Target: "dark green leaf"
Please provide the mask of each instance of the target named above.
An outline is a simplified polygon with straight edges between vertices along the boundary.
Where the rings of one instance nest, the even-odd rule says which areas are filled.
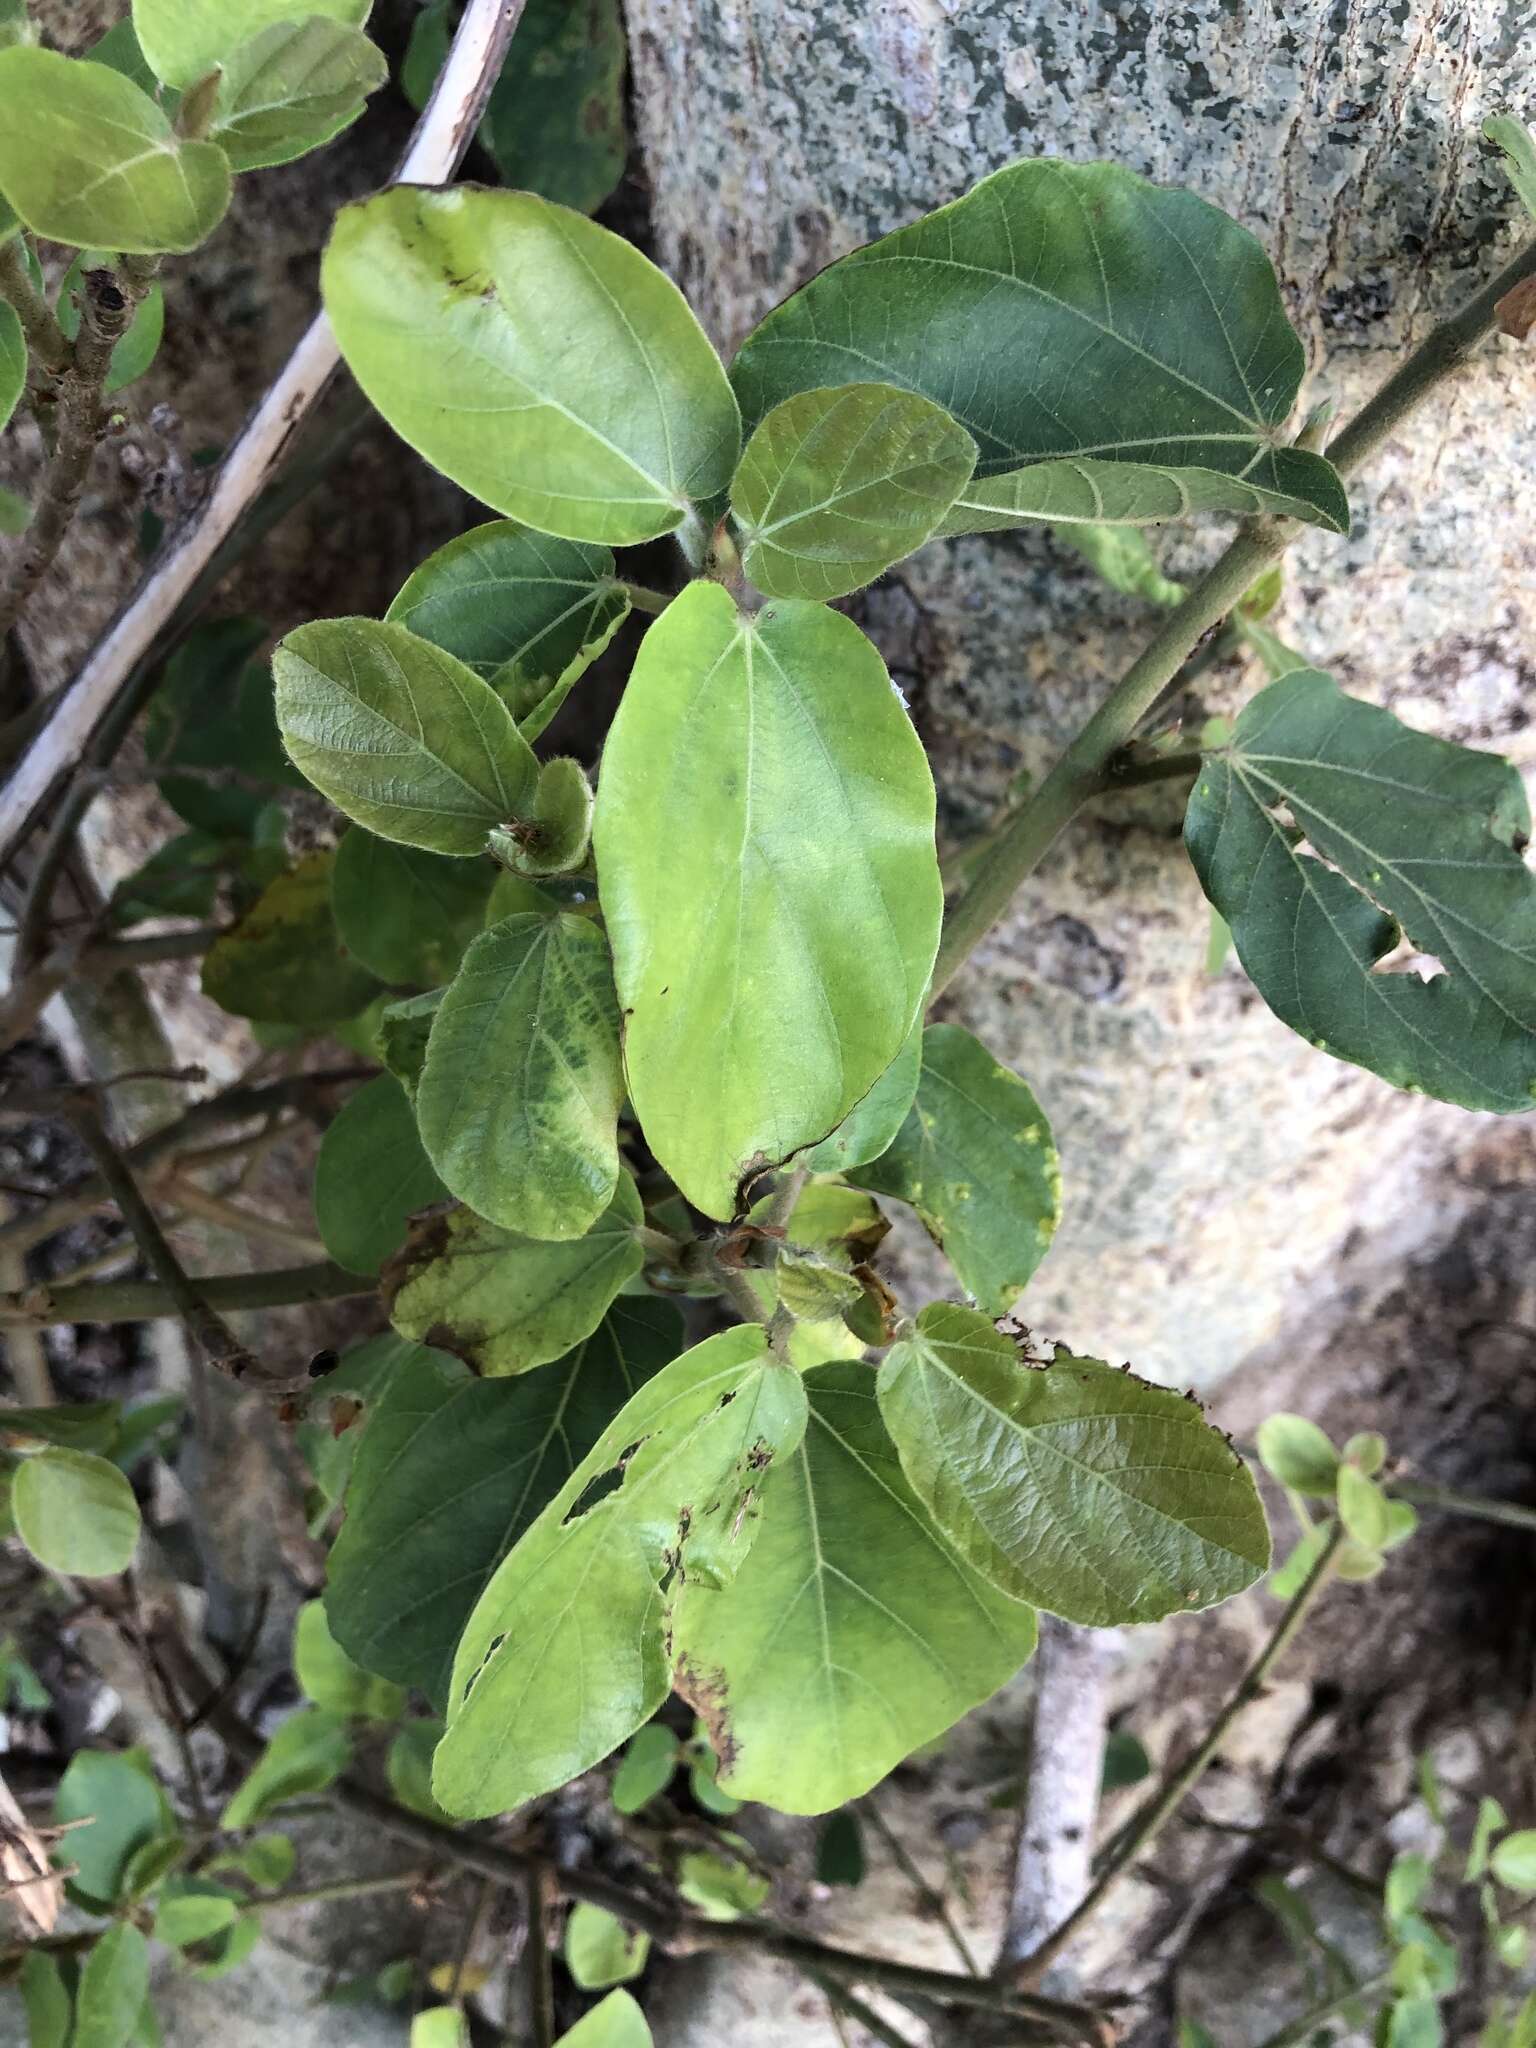
[[[188,830],[163,843],[140,868],[117,884],[110,901],[113,922],[124,927],[145,919],[165,917],[208,917],[215,906],[221,876],[238,858],[239,844],[212,838],[203,832]]]
[[[361,963],[384,982],[432,989],[453,975],[468,945],[482,928],[497,872],[492,862],[456,858],[399,845],[353,825],[343,837],[337,850],[332,885],[333,910],[340,940]]]
[[[818,1834],[816,1858],[816,1877],[822,1884],[852,1888],[862,1883],[865,1873],[865,1857],[862,1831],[857,1815],[847,1809],[831,1813]]]
[[[17,1532],[34,1557],[55,1571],[81,1577],[108,1577],[124,1571],[132,1560],[140,1528],[140,1515],[131,1487],[117,1467],[101,1457],[71,1449],[51,1448],[24,1459],[14,1475],[10,1502]]]
[[[399,434],[439,469],[494,508],[547,532],[607,544],[633,543],[673,531],[691,518],[690,501],[710,501],[724,493],[739,451],[739,418],[723,368],[676,288],[632,246],[580,216],[529,194],[463,187],[441,191],[399,187],[340,213],[321,269],[324,298],[344,356],[363,389]]]
[[[489,828],[516,817],[531,797],[538,765],[496,693],[462,662],[398,624],[350,618],[317,622],[287,635],[273,656],[278,722],[294,765],[349,816],[384,838],[448,855],[469,856],[482,851]]]
[[[134,0],[132,16],[140,45],[155,74],[168,85],[185,89],[233,58],[241,44],[275,22],[288,20],[301,13],[360,26],[366,21],[372,0],[237,0]]]
[[[131,17],[126,17],[116,23],[84,53],[91,62],[105,65],[127,77],[151,97],[159,96],[163,110],[173,115],[180,96],[174,90],[164,90],[141,50]]]
[[[214,942],[203,962],[202,992],[233,1015],[316,1028],[354,1015],[378,990],[372,975],[346,954],[338,939],[331,904],[332,852],[314,853],[272,883],[235,927]]]
[[[614,952],[630,1095],[652,1150],[691,1201],[716,1219],[733,1215],[743,1179],[824,1138],[873,1086],[900,1051],[926,995],[943,901],[933,841],[933,787],[923,750],[874,648],[850,621],[822,606],[782,599],[744,617],[720,584],[693,582],[649,630],[603,753],[594,835],[601,897]]]
[[[127,331],[113,349],[103,391],[110,396],[137,379],[149,368],[159,350],[164,328],[164,296],[158,281],[139,302]],[[69,268],[59,288],[55,307],[59,328],[71,342],[78,334],[81,315],[77,294],[86,270],[113,266],[113,256],[97,251],[81,251]]]
[[[82,1901],[102,1909],[118,1901],[129,1859],[146,1844],[174,1832],[172,1811],[141,1752],[115,1753],[81,1750],[73,1757],[60,1780],[54,1802],[55,1820],[64,1823],[90,1818],[91,1825],[71,1830],[68,1836],[68,1861],[77,1867],[69,1887]]]
[[[352,1272],[373,1273],[405,1241],[411,1216],[448,1196],[424,1150],[410,1102],[392,1076],[382,1075],[364,1085],[349,1100],[325,1132],[315,1169],[314,1206],[321,1237],[332,1258]]]
[[[1101,1791],[1106,1794],[1144,1781],[1151,1773],[1151,1764],[1144,1746],[1135,1736],[1125,1731],[1111,1731],[1106,1739],[1101,1776]]]
[[[633,1233],[644,1217],[632,1177],[621,1170],[612,1203],[583,1237],[561,1243],[539,1242],[489,1223],[460,1207],[416,1232],[386,1279],[393,1326],[403,1334],[453,1350],[489,1377],[518,1373],[558,1358],[594,1331],[612,1301],[643,1266],[643,1255]]]
[[[275,743],[275,723],[265,750],[259,744],[246,704],[248,690],[255,701],[267,672],[255,669],[255,686],[248,682],[252,657],[268,635],[265,620],[238,615],[198,626],[167,663],[146,720],[145,745],[150,767],[168,804],[190,825],[216,839],[251,835],[272,795],[271,787],[251,787],[250,777],[266,783],[287,767]]]
[[[370,1417],[357,1451],[342,1530],[331,1553],[326,1601],[334,1632],[357,1662],[445,1704],[455,1644],[479,1595],[512,1546],[573,1472],[629,1397],[679,1352],[682,1319],[668,1303],[617,1301],[594,1332],[560,1361],[515,1378],[482,1380],[443,1354],[419,1350],[393,1377]]]
[[[743,345],[731,373],[749,425],[790,393],[872,377],[920,392],[954,414],[980,446],[978,476],[985,480],[1032,463],[1069,456],[1212,470],[1310,502],[1332,524],[1343,520],[1342,492],[1323,458],[1274,444],[1294,401],[1304,366],[1302,345],[1286,319],[1275,277],[1259,242],[1216,209],[1187,192],[1157,187],[1118,166],[1042,159],[1008,165],[954,203],[834,264],[770,315]]]
[[[1530,815],[1520,776],[1506,759],[1418,734],[1387,712],[1344,695],[1322,672],[1300,670],[1267,687],[1243,710],[1227,746],[1208,753],[1189,802],[1184,836],[1202,886],[1230,927],[1243,966],[1272,1010],[1313,1044],[1403,1087],[1472,1108],[1528,1112],[1536,1095],[1536,883],[1518,850],[1530,834]],[[1383,965],[1403,937],[1444,969],[1427,980]]]
[[[121,1407],[117,1401],[102,1400],[77,1403],[60,1403],[44,1407],[0,1407],[0,1439],[9,1445],[20,1442],[46,1443],[86,1452],[107,1452],[117,1439]]]
[[[214,144],[180,139],[158,104],[121,72],[36,47],[17,46],[0,51],[0,99],[8,113],[0,138],[0,188],[19,218],[35,233],[68,245],[142,254],[191,251],[208,238],[226,210],[232,185],[228,160]]]
[[[770,596],[828,600],[857,590],[924,543],[939,528],[976,464],[976,444],[942,408],[915,393],[879,383],[859,383],[797,394],[771,409],[751,436],[731,486],[731,504],[741,531],[743,566],[749,579]]]
[[[80,1974],[72,2048],[127,2048],[148,1992],[149,1976],[148,1948],[144,1935],[130,1922],[117,1922],[99,1938],[87,1956]]]
[[[650,1951],[650,1936],[630,1927],[603,1908],[582,1901],[573,1906],[566,1924],[563,1945],[563,1958],[574,1982],[585,1991],[603,1990],[641,1976]]]
[[[1060,1215],[1061,1187],[1058,1157],[1048,1122],[1028,1086],[961,1026],[933,1025],[923,1032],[922,1072],[913,1108],[886,1153],[849,1171],[858,1184],[910,1203],[949,1259],[964,1287],[991,1316],[1001,1316],[1018,1298],[1049,1246]]]
[[[623,173],[627,151],[624,96],[625,32],[618,0],[528,0],[479,132],[506,185],[533,192],[583,213],[593,213],[613,191]]]
[[[1216,1604],[1249,1586],[1268,1567],[1270,1548],[1264,1513],[1247,1467],[1189,1398],[1059,1347],[1051,1364],[1034,1363],[977,1311],[941,1303],[923,1310],[913,1335],[892,1349],[878,1376],[880,1411],[896,1443],[905,1474],[941,1528],[975,1569],[1012,1596],[1087,1626],[1116,1626]]]
[[[281,1724],[244,1780],[224,1808],[220,1825],[227,1831],[256,1825],[282,1802],[326,1789],[351,1763],[353,1747],[345,1716],[316,1706],[298,1711]]]
[[[28,2048],[67,2048],[73,2019],[71,1998],[64,1984],[59,1965],[52,1955],[37,1947],[30,1947],[21,1965],[19,1982],[28,2028]]]
[[[361,114],[367,97],[387,82],[388,68],[382,53],[358,28],[315,11],[305,18],[275,21],[235,47],[223,61],[211,134],[238,171],[285,163],[327,142]]]

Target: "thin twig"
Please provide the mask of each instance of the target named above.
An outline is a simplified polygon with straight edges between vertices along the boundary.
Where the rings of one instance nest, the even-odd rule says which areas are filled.
[[[309,1886],[252,1896],[241,1901],[241,1910],[257,1913],[383,1894],[403,1890],[412,1890],[429,1882],[435,1873],[431,1870],[414,1868],[394,1873],[337,1879]]]
[[[42,293],[37,289],[27,264],[21,236],[17,234],[0,244],[0,297],[8,301],[18,315],[30,355],[50,379],[60,376],[69,362],[69,345]]]
[[[255,1240],[273,1243],[314,1260],[325,1257],[325,1246],[313,1233],[254,1212],[205,1189],[183,1176],[172,1175],[163,1182],[163,1191],[167,1199],[185,1212]]]
[[[954,1917],[942,1892],[929,1881],[885,1818],[872,1798],[862,1809],[885,1844],[893,1859],[916,1891],[920,1905],[931,1911],[940,1922],[955,1953],[966,1972],[975,1978],[982,1975],[979,1965]]]
[[[546,1918],[548,1899],[546,1870],[536,1863],[528,1868],[524,1890],[527,1927],[524,1961],[533,2048],[554,2048],[557,2033],[554,2004],[553,1982]]]
[[[1434,1484],[1394,1479],[1388,1485],[1392,1495],[1416,1507],[1435,1509],[1536,1533],[1536,1509],[1522,1504],[1472,1495]]]
[[[0,1009],[0,1052],[8,1049],[29,1033],[55,994],[74,979],[106,980],[125,969],[201,956],[221,933],[222,926],[201,926],[137,939],[90,942],[94,924],[53,949],[12,987]]]
[[[38,1328],[60,1323],[112,1323],[154,1320],[182,1313],[180,1304],[162,1281],[134,1281],[70,1287],[35,1286],[16,1294],[0,1295],[0,1329],[15,1327]],[[195,1276],[191,1284],[211,1312],[302,1305],[374,1293],[377,1282],[324,1261],[301,1267],[261,1272]]]
[[[910,2040],[847,1987],[808,1966],[803,1973],[824,1995],[835,2012],[840,2011],[859,2025],[876,2041],[884,2044],[884,2048],[911,2048]]]

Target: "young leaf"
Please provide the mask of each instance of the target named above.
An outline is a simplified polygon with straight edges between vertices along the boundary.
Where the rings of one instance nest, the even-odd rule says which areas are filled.
[[[723,368],[676,287],[630,244],[574,213],[528,194],[468,187],[439,190],[400,186],[340,212],[323,260],[321,289],[344,356],[368,397],[400,435],[432,464],[492,507],[547,532],[590,542],[633,543],[671,532],[690,518],[691,501],[716,499],[726,489],[740,448],[739,416]]]
[[[106,1910],[120,1899],[129,1862],[146,1845],[174,1832],[174,1821],[166,1798],[141,1752],[117,1753],[80,1750],[71,1760],[58,1784],[53,1815],[61,1824],[90,1818],[90,1825],[70,1830],[68,1861],[77,1867],[69,1889],[92,1909]]]
[[[1110,586],[1123,594],[1140,597],[1167,609],[1178,604],[1185,596],[1185,586],[1162,575],[1143,532],[1136,528],[1088,524],[1077,525],[1065,524],[1052,527],[1053,535],[1066,546],[1081,555]]]
[[[653,2048],[653,2037],[640,2007],[628,1992],[619,1989],[611,1992],[559,2039],[554,2048]]]
[[[137,1926],[121,1920],[101,1935],[89,1952],[80,1974],[72,2048],[127,2048],[148,1992],[149,1978],[148,1944]]]
[[[404,584],[385,615],[457,656],[497,690],[530,742],[544,727],[527,723],[551,697],[550,717],[578,678],[607,645],[630,609],[610,549],[561,540],[501,519],[470,529],[429,556]]]
[[[31,1946],[24,1957],[18,1979],[28,2028],[28,2048],[66,2048],[70,2038],[73,2015],[71,1997],[65,1986],[58,1962],[47,1951]]]
[[[633,1396],[505,1560],[478,1601],[455,1657],[446,1734],[434,1765],[434,1791],[447,1811],[464,1817],[500,1813],[553,1789],[598,1762],[654,1714],[673,1679],[666,1584],[728,1581],[752,1546],[762,1474],[796,1447],[805,1426],[806,1396],[801,1378],[771,1355],[761,1325],[733,1327],[684,1353]]]
[[[872,1087],[899,1052],[927,992],[943,897],[933,842],[933,784],[921,746],[875,650],[850,621],[818,605],[783,599],[744,617],[720,584],[693,582],[648,632],[603,753],[594,832],[601,898],[613,946],[630,1094],[651,1148],[691,1201],[716,1219],[734,1214],[742,1180],[825,1137]]]
[[[273,657],[278,721],[291,758],[312,783],[351,817],[381,837],[442,854],[467,856],[482,852],[489,828],[515,818],[532,795],[538,764],[495,692],[464,664],[398,624],[347,618],[313,623],[285,636]]]
[[[353,1016],[377,991],[377,982],[340,946],[331,905],[332,853],[318,851],[272,882],[236,926],[216,940],[205,957],[202,972],[202,992],[232,1015],[316,1028]]]
[[[160,347],[164,326],[164,293],[158,282],[154,284],[136,307],[130,326],[113,349],[102,392],[109,397],[133,382],[150,367]],[[67,339],[73,341],[78,334],[81,315],[76,293],[86,270],[113,266],[113,257],[102,252],[83,250],[74,260],[59,287],[55,307],[59,327]]]
[[[140,1514],[131,1487],[117,1467],[101,1457],[70,1449],[51,1448],[23,1460],[12,1479],[11,1504],[17,1532],[34,1557],[55,1571],[82,1577],[107,1577],[124,1571],[132,1560],[140,1528]]]
[[[237,6],[229,0],[133,0],[132,23],[145,58],[165,85],[187,88],[234,58],[244,42],[272,24],[291,20],[300,15],[319,17],[360,27],[367,20],[372,0],[240,0]]]
[[[322,1602],[312,1599],[299,1608],[294,1634],[294,1671],[302,1691],[314,1705],[345,1716],[377,1721],[397,1720],[406,1706],[404,1687],[376,1676],[353,1661],[331,1634]]]
[[[25,387],[27,368],[27,350],[19,318],[8,301],[0,300],[0,430],[8,423]]]
[[[1508,1826],[1508,1817],[1499,1801],[1488,1794],[1479,1799],[1473,1834],[1468,1849],[1463,1876],[1467,1883],[1480,1881],[1487,1871],[1489,1852],[1495,1837]]]
[[[1307,502],[1335,526],[1348,519],[1337,477],[1323,458],[1274,444],[1296,396],[1304,366],[1302,345],[1286,319],[1275,275],[1259,243],[1223,213],[1187,192],[1155,186],[1119,166],[1039,159],[1007,165],[957,201],[835,263],[768,316],[742,346],[731,375],[749,425],[791,393],[872,376],[920,392],[960,420],[979,445],[978,478],[987,479],[1054,457],[1091,457],[1220,472]]]
[[[1354,1465],[1340,1464],[1337,1475],[1337,1496],[1340,1520],[1351,1539],[1365,1550],[1378,1551],[1384,1547],[1390,1533],[1388,1503],[1380,1488]]]
[[[28,45],[0,50],[0,102],[7,110],[0,136],[0,190],[25,225],[35,233],[69,245],[138,254],[191,251],[209,237],[227,209],[231,187],[230,166],[222,151],[210,142],[181,140],[161,107],[129,79],[107,67]]]
[[[620,1055],[620,1021],[607,940],[590,920],[562,912],[553,917],[515,916],[483,933],[471,946],[433,1021],[415,1106],[422,1143],[451,1193],[488,1221],[535,1239],[561,1241],[582,1237],[611,1201],[619,1174],[617,1115],[624,1094]]]
[[[1519,851],[1530,832],[1530,815],[1520,776],[1507,760],[1416,733],[1385,711],[1344,695],[1326,674],[1302,669],[1265,688],[1243,711],[1226,746],[1208,753],[1189,802],[1184,836],[1203,889],[1230,926],[1244,968],[1275,1015],[1318,1047],[1380,1075],[1394,1085],[1473,1108],[1528,1112],[1536,1099],[1536,884]],[[1444,968],[1428,980],[1380,965],[1404,937]]]
[[[573,1979],[582,1990],[595,1991],[634,1980],[642,1974],[649,1956],[650,1936],[629,1926],[604,1909],[583,1901],[574,1905],[566,1924],[563,1945],[564,1961]]]
[[[923,1031],[921,1076],[913,1108],[885,1154],[848,1171],[860,1186],[910,1202],[969,1293],[992,1317],[1002,1315],[1020,1295],[1049,1246],[1060,1215],[1061,1187],[1058,1157],[1048,1122],[1027,1085],[960,1026],[934,1025]]]
[[[597,1329],[559,1361],[514,1378],[481,1380],[443,1353],[421,1350],[396,1372],[370,1417],[354,1461],[345,1522],[330,1556],[326,1605],[335,1636],[363,1668],[421,1689],[437,1706],[445,1705],[454,1649],[474,1604],[512,1546],[565,1482],[627,1400],[680,1351],[682,1320],[670,1303],[620,1300],[614,1303]]]
[[[388,66],[382,52],[357,28],[314,11],[304,18],[275,21],[235,47],[223,60],[211,133],[237,172],[286,163],[329,141],[361,115],[367,97],[387,82]]]
[[[1257,1429],[1257,1449],[1263,1465],[1280,1484],[1307,1497],[1331,1500],[1335,1497],[1340,1457],[1328,1436],[1318,1425],[1300,1416],[1279,1413],[1266,1419]]]
[[[744,571],[769,596],[826,600],[856,591],[922,545],[938,527],[975,467],[976,445],[944,410],[918,394],[876,382],[800,393],[771,409],[752,434],[731,485],[731,504],[741,531]]]
[[[366,968],[387,983],[433,989],[451,977],[470,942],[481,931],[498,871],[491,862],[453,858],[384,840],[358,825],[346,831],[337,849],[332,881],[332,906],[341,942]]]
[[[263,1753],[225,1807],[219,1823],[225,1831],[254,1826],[282,1802],[326,1789],[351,1763],[353,1746],[343,1714],[312,1706],[293,1714],[278,1727]]]
[[[633,1233],[643,1221],[643,1210],[631,1176],[621,1169],[612,1202],[582,1238],[560,1242],[537,1241],[491,1224],[460,1207],[416,1232],[386,1278],[392,1324],[402,1334],[452,1349],[488,1377],[515,1374],[559,1358],[593,1331],[616,1296],[641,1269],[645,1259]]]
[[[911,1485],[965,1559],[1006,1593],[1086,1626],[1116,1626],[1216,1604],[1249,1586],[1268,1566],[1271,1545],[1262,1507],[1247,1467],[1189,1398],[1061,1349],[1050,1365],[1032,1365],[982,1314],[941,1302],[923,1310],[913,1335],[892,1349],[878,1376],[879,1405]]]
[[[1485,119],[1482,133],[1501,150],[1505,171],[1518,198],[1532,217],[1536,220],[1536,137],[1525,123],[1511,116],[1497,115]]]
[[[1206,513],[1248,518],[1265,514],[1292,517],[1346,532],[1350,517],[1342,483],[1322,456],[1286,447],[1267,458],[1276,480],[1267,486],[1213,469],[1087,458],[1047,461],[972,482],[964,487],[936,530],[940,536],[998,531],[1026,524],[1140,526]]]
[[[906,1483],[877,1408],[868,1367],[852,1362],[822,1366],[805,1375],[811,1413],[802,1447],[768,1476],[760,1534],[733,1584],[721,1590],[690,1576],[678,1604],[674,1633],[677,1688],[704,1718],[720,1761],[719,1784],[730,1793],[793,1813],[824,1813],[865,1792],[915,1749],[938,1736],[1014,1674],[1034,1649],[1033,1610],[997,1592],[951,1550]]]
[[[669,1787],[679,1763],[680,1746],[674,1733],[662,1723],[653,1722],[640,1729],[628,1744],[613,1779],[611,1795],[615,1809],[626,1816],[637,1813]]]
[[[556,757],[542,763],[535,792],[526,815],[514,829],[493,831],[490,841],[491,854],[509,870],[531,878],[552,878],[582,867],[587,857],[594,804],[591,785],[580,763],[569,757]]]

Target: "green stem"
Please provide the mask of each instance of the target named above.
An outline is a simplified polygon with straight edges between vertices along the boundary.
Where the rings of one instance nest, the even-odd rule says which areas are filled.
[[[660,615],[672,601],[672,595],[632,582],[624,582],[621,587],[632,608],[637,611],[651,615]]]
[[[292,1907],[377,1895],[394,1891],[413,1889],[428,1880],[432,1872],[414,1868],[401,1872],[363,1877],[343,1878],[311,1886],[254,1896],[242,1902],[242,1910],[259,1913]]]
[[[1100,781],[1104,793],[1180,779],[1191,780],[1198,773],[1203,757],[1198,748],[1142,757],[1118,756],[1106,764]]]
[[[179,1313],[178,1305],[164,1284],[157,1281],[90,1284],[52,1289],[42,1286],[0,1296],[0,1327],[40,1327],[69,1322],[113,1323],[154,1320]],[[346,1271],[328,1261],[290,1269],[198,1277],[191,1283],[211,1311],[233,1311],[299,1305],[374,1293],[376,1285],[369,1277]]]
[[[10,303],[18,316],[29,352],[52,378],[59,376],[69,363],[69,347],[53,313],[34,283],[25,258],[22,239],[19,234],[0,244],[0,295]]]
[[[760,1221],[764,1230],[782,1230],[786,1228],[790,1217],[810,1177],[810,1168],[802,1166],[793,1169],[781,1179]]]
[[[1427,1483],[1393,1480],[1388,1483],[1391,1495],[1415,1506],[1440,1510],[1536,1533],[1536,1509],[1516,1503],[1464,1494],[1455,1490]]]
[[[1126,743],[1206,634],[1226,617],[1259,574],[1281,555],[1303,529],[1298,521],[1267,519],[1245,525],[1206,574],[1168,615],[1153,639],[982,858],[969,887],[946,920],[930,994],[935,998],[1005,911],[1013,895],[1084,803],[1099,792],[1105,763]],[[1329,446],[1328,457],[1344,477],[1360,469],[1432,390],[1456,369],[1495,325],[1495,306],[1516,284],[1536,273],[1536,242],[1532,242],[1457,314],[1436,327]]]
[[[1335,1525],[1306,1578],[1282,1612],[1270,1636],[1189,1757],[1171,1773],[1122,1830],[1088,1892],[1076,1908],[1021,1966],[1021,1973],[1035,1983],[1096,1912],[1132,1864],[1153,1841],[1215,1759],[1235,1720],[1260,1694],[1271,1672],[1284,1656],[1332,1576],[1337,1555],[1344,1540],[1342,1525]]]

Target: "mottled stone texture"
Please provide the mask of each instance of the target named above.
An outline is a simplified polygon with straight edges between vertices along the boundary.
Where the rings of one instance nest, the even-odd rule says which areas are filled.
[[[1532,0],[1189,0],[1189,4],[1053,6],[1035,0],[628,0],[641,137],[654,189],[658,249],[724,347],[815,267],[961,191],[979,175],[1022,153],[1109,158],[1217,201],[1260,234],[1275,260],[1313,365],[1305,397],[1353,409],[1415,339],[1504,260],[1515,238],[1514,204],[1478,128],[1489,111],[1536,112]],[[1028,1300],[1036,1326],[1181,1382],[1209,1382],[1269,1335],[1354,1222],[1385,1218],[1406,1186],[1403,1161],[1436,1157],[1468,1121],[1313,1053],[1272,1020],[1235,967],[1204,977],[1205,910],[1178,842],[1178,800],[1161,791],[1080,822],[954,991],[953,1011],[1031,1079],[1054,1118],[1065,1156],[1068,1220]],[[1536,759],[1528,728],[1536,605],[1536,349],[1500,339],[1388,448],[1358,487],[1350,541],[1311,537],[1293,554],[1284,625],[1290,639],[1353,689],[1428,729]],[[991,816],[1017,774],[1037,774],[1129,660],[1147,623],[1037,532],[930,548],[864,601],[863,616],[907,690],[933,755],[947,830],[958,837]],[[1174,573],[1197,568],[1218,536],[1178,531],[1159,545]],[[1232,704],[1253,679],[1227,668],[1201,685],[1212,709]]]

